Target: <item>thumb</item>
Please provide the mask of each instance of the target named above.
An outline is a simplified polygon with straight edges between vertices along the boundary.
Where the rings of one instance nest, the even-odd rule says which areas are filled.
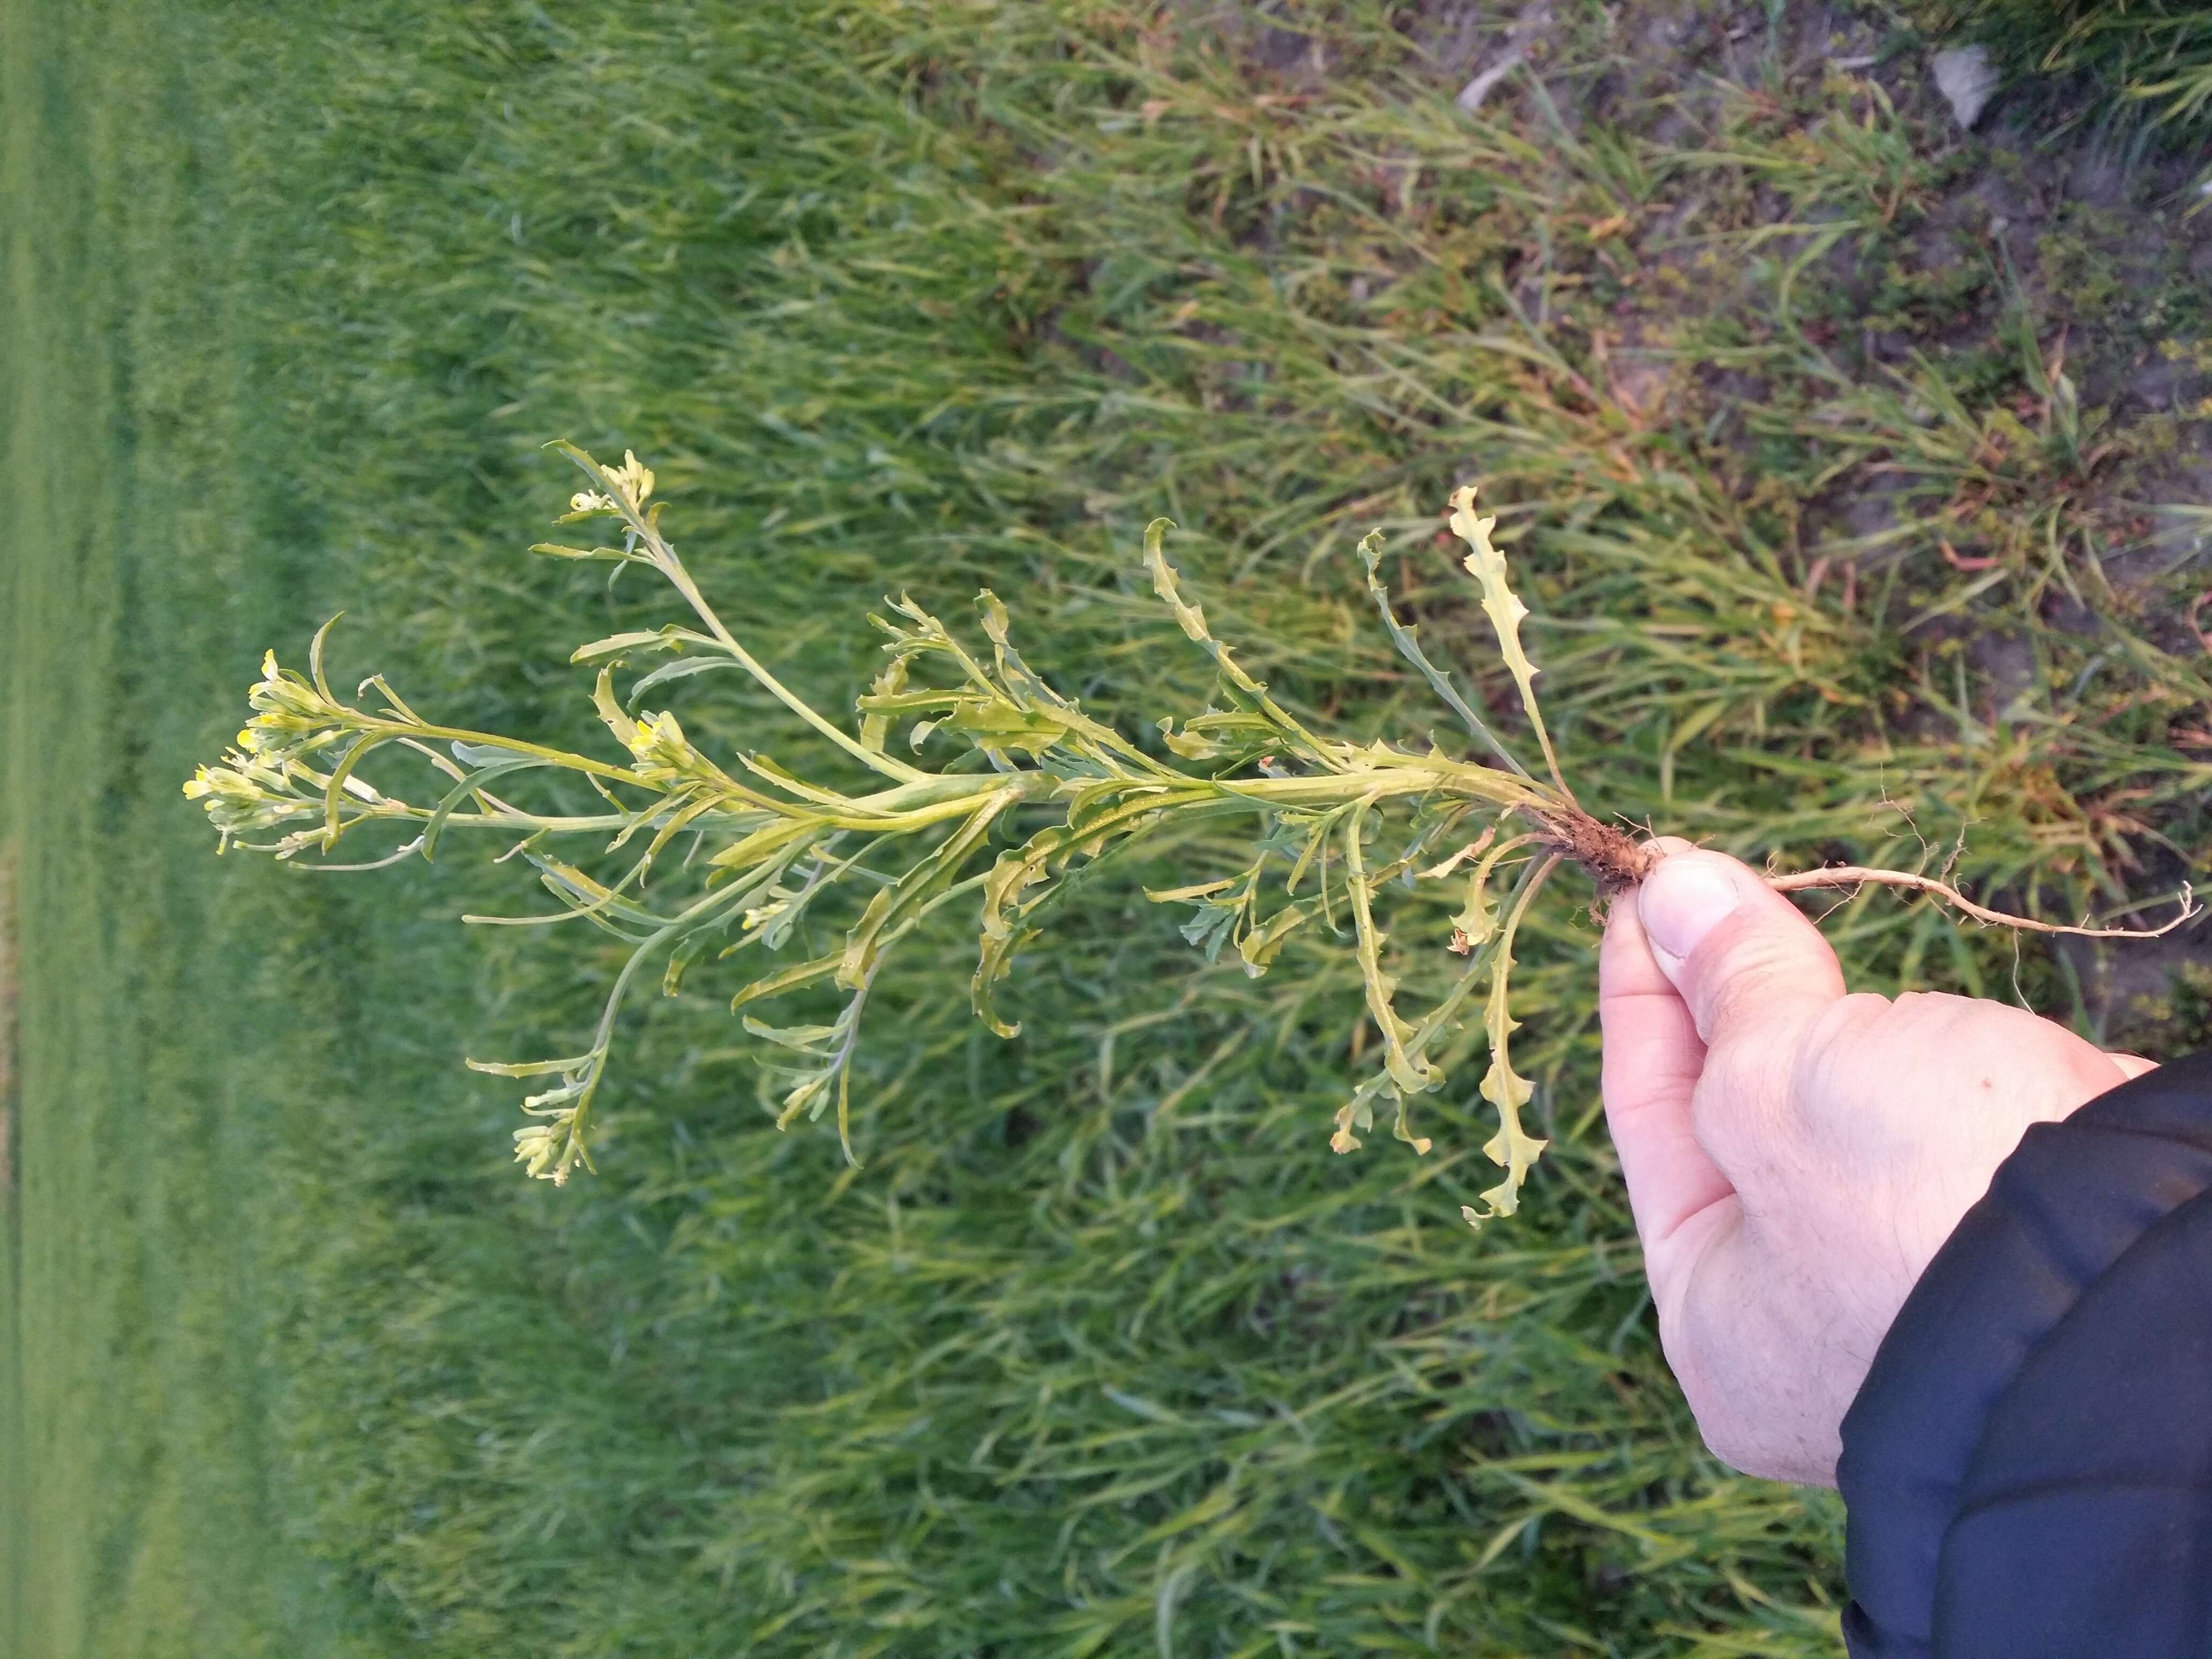
[[[1662,859],[1637,891],[1638,914],[1656,962],[1682,997],[1708,1049],[1729,1049],[1753,1036],[1791,1041],[1845,993],[1841,971],[1832,950],[1812,922],[1744,864],[1717,852],[1686,848]]]

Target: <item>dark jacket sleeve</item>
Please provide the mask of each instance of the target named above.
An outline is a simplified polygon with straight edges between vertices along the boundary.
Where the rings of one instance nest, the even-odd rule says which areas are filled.
[[[2201,1659],[2212,1655],[2212,1053],[2172,1063],[2096,1098],[2064,1122],[2033,1126],[1911,1291],[1843,1424],[1838,1483],[1847,1506],[1845,1638],[1852,1659]]]

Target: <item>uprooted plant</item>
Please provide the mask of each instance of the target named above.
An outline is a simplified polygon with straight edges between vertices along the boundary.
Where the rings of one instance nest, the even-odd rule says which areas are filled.
[[[1514,939],[1533,901],[1563,860],[1580,866],[1607,897],[1635,884],[1655,854],[1583,809],[1563,776],[1536,698],[1504,558],[1466,488],[1453,495],[1451,521],[1546,766],[1534,776],[1394,615],[1380,574],[1380,533],[1361,543],[1369,588],[1394,642],[1489,755],[1483,760],[1327,738],[1288,713],[1213,635],[1164,553],[1164,519],[1147,528],[1144,553],[1156,588],[1187,636],[1214,659],[1224,708],[1158,724],[1158,744],[1138,743],[1054,690],[1016,650],[1006,607],[988,590],[978,596],[982,653],[903,595],[878,617],[888,658],[848,731],[794,694],[724,626],[661,532],[652,473],[631,455],[614,468],[562,443],[588,482],[559,523],[611,523],[621,545],[537,545],[549,557],[650,566],[682,595],[700,624],[617,634],[580,647],[572,660],[599,665],[594,705],[629,758],[622,763],[428,720],[375,675],[347,702],[327,683],[320,629],[304,678],[267,657],[236,747],[185,785],[230,844],[327,869],[371,869],[435,853],[447,832],[488,830],[511,839],[560,906],[549,915],[466,920],[518,926],[586,921],[631,946],[585,1053],[517,1064],[467,1063],[482,1072],[553,1081],[526,1100],[514,1154],[532,1175],[562,1183],[588,1155],[592,1109],[625,994],[654,960],[671,994],[701,957],[750,954],[756,965],[732,1008],[827,982],[845,996],[830,1024],[774,1025],[745,1013],[745,1028],[781,1051],[780,1127],[834,1106],[848,1159],[851,1066],[870,990],[898,944],[939,908],[972,895],[981,920],[972,1000],[993,1031],[1014,1036],[993,994],[1054,897],[1104,859],[1204,820],[1233,815],[1254,821],[1250,864],[1240,874],[1147,894],[1195,908],[1182,931],[1212,957],[1231,945],[1249,974],[1264,973],[1289,935],[1317,919],[1339,933],[1348,921],[1381,1062],[1336,1112],[1331,1147],[1348,1152],[1387,1101],[1397,1139],[1426,1152],[1408,1117],[1413,1099],[1445,1081],[1433,1049],[1479,1006],[1490,1054],[1480,1091],[1500,1120],[1484,1151],[1505,1173],[1469,1222],[1510,1214],[1542,1141],[1521,1122],[1532,1085],[1511,1068],[1509,988]],[[832,787],[757,752],[710,759],[671,713],[631,714],[647,690],[701,672],[739,668],[874,781],[863,793]],[[1463,879],[1449,944],[1468,963],[1451,988],[1419,1018],[1401,1015],[1374,907],[1385,885]],[[1999,915],[1926,876],[1854,866],[1772,878],[1781,890],[1880,883],[1922,890],[1980,921],[2047,932],[2106,932]],[[495,792],[520,774],[552,771],[582,779],[601,810],[560,815],[525,810]],[[425,805],[368,781],[363,763],[387,747],[410,750],[443,778]],[[386,822],[416,827],[404,845],[363,864],[325,861],[352,830]],[[776,958],[818,918],[842,937],[836,949],[782,965]],[[963,745],[950,762],[929,767],[893,751],[901,725],[908,755],[939,733]],[[551,850],[577,842],[603,844],[605,880]],[[665,659],[617,693],[616,670],[654,656]],[[677,878],[648,884],[681,842]],[[2186,887],[2172,927],[2195,912]]]

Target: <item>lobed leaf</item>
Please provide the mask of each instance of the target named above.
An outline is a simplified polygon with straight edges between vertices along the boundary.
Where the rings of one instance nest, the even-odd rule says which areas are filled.
[[[1528,657],[1520,641],[1519,625],[1529,612],[1508,584],[1504,555],[1491,538],[1497,518],[1478,518],[1474,512],[1474,488],[1464,485],[1451,495],[1451,529],[1471,547],[1463,566],[1477,579],[1482,592],[1481,604],[1498,637],[1501,654],[1514,678],[1522,705],[1539,738],[1554,784],[1571,802],[1573,795],[1563,778],[1532,684],[1538,670]]]

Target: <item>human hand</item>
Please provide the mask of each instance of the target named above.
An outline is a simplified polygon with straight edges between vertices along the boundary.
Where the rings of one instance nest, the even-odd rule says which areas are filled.
[[[1944,994],[1847,994],[1835,955],[1810,921],[1740,861],[1671,839],[1656,842],[1668,854],[1638,890],[1614,902],[1600,954],[1603,1100],[1644,1251],[1664,1350],[1711,1450],[1737,1470],[1772,1479],[1834,1486],[1841,1423],[1886,1333],[1923,1269],[2033,1122],[2058,1120],[2151,1064],[2102,1052],[2067,1029],[2012,1006]]]

